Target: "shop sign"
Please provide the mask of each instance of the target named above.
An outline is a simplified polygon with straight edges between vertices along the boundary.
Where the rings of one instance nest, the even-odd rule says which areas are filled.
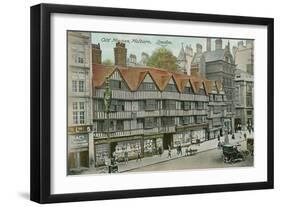
[[[90,125],[86,125],[82,126],[78,126],[68,127],[68,132],[73,134],[78,133],[85,133],[89,132],[88,133],[92,131],[92,126]]]
[[[85,133],[84,135],[82,134],[80,135],[74,135],[70,136],[70,140],[71,148],[77,148],[88,147],[88,137]]]

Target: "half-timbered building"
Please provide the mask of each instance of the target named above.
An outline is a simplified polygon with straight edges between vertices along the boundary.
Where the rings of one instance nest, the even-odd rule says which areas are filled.
[[[99,64],[92,64],[93,80],[93,121],[95,162],[97,166],[105,164],[106,158],[112,156],[113,153],[121,161],[124,157],[124,152],[128,151],[129,158],[134,159],[140,151],[142,156],[149,156],[157,153],[159,148],[166,149],[175,147],[179,145],[184,146],[208,140],[209,122],[207,118],[208,114],[209,94],[213,93],[212,82],[202,78],[169,71],[157,68],[139,67],[107,66]],[[109,85],[112,92],[110,110],[107,117],[104,108],[104,96],[107,76],[109,80]]]

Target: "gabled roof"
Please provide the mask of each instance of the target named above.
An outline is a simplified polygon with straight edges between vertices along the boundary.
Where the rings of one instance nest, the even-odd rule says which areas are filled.
[[[221,81],[217,80],[216,82],[215,80],[216,87],[218,92],[222,91],[223,87]]]
[[[162,70],[154,68],[150,68],[148,71],[150,74],[155,83],[161,92],[162,91],[166,88],[166,87],[169,82],[170,78],[171,80],[172,74],[167,71]]]
[[[211,81],[200,77],[193,76],[189,76],[185,74],[177,72],[172,72],[165,70],[157,68],[143,67],[129,67],[111,66],[107,66],[99,64],[93,64],[92,68],[93,74],[93,86],[97,88],[102,87],[105,81],[107,76],[111,76],[117,70],[124,81],[125,81],[130,91],[136,91],[147,75],[149,75],[156,85],[160,91],[164,91],[166,87],[171,79],[174,81],[175,85],[180,93],[183,92],[188,82],[189,81],[194,93],[198,93],[202,85],[202,83],[207,95],[211,92]],[[222,88],[222,85],[220,82],[216,84],[218,90]]]
[[[99,64],[94,64],[93,67],[93,81],[94,87],[101,87],[105,81],[106,77],[111,75],[115,70],[115,67],[113,66],[107,66]]]
[[[130,70],[122,68],[118,68],[123,79],[127,84],[130,90],[134,91],[137,90],[144,79],[148,72],[147,71],[137,70]]]
[[[190,81],[191,85],[193,89],[194,93],[198,93],[202,84],[202,79],[196,78],[191,78]]]
[[[207,93],[208,94],[210,94],[212,91],[212,81],[210,80],[205,79],[203,82],[205,90]]]
[[[190,77],[186,75],[183,76],[182,74],[173,74],[173,77],[174,81],[176,84],[178,91],[182,93],[184,90],[188,82]]]

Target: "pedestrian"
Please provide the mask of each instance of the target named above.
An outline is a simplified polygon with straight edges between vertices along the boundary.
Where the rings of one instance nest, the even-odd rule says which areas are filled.
[[[160,146],[158,149],[159,156],[161,157],[162,153],[162,148]]]
[[[169,144],[168,149],[168,158],[171,158],[171,148]]]
[[[168,149],[168,158],[171,158],[171,149]]]
[[[232,138],[234,141],[235,137],[235,134],[232,134]]]
[[[220,141],[220,135],[217,136],[218,141]]]
[[[128,163],[128,153],[127,148],[124,153],[124,160],[127,165]]]
[[[179,148],[179,152],[182,157],[182,147],[180,143]]]
[[[245,132],[244,135],[245,141],[247,138],[247,136]]]
[[[140,149],[137,154],[137,158],[136,162],[141,161],[141,154]]]
[[[117,157],[117,155],[115,151],[112,153],[111,164],[111,165],[115,165]]]

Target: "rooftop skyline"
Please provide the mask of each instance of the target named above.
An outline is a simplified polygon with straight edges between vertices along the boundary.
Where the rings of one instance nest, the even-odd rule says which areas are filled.
[[[138,62],[141,60],[141,53],[144,52],[150,55],[158,48],[164,47],[172,52],[174,56],[178,56],[183,45],[184,49],[187,45],[191,47],[194,53],[196,52],[196,44],[201,44],[203,51],[206,51],[206,37],[187,37],[173,36],[151,35],[147,35],[127,34],[113,33],[95,32],[91,32],[91,39],[93,44],[98,44],[99,42],[102,52],[102,61],[109,59],[114,62],[114,54],[113,49],[115,46],[116,42],[120,41],[126,43],[127,53],[127,58],[131,54],[135,54]],[[223,48],[230,42],[230,50],[233,46],[237,46],[239,41],[243,41],[245,46],[245,39],[232,39],[222,38],[222,42]],[[215,37],[211,41],[211,47],[213,51],[215,48]]]

